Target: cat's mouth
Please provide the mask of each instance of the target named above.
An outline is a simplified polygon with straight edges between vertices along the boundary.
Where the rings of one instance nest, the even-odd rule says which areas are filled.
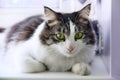
[[[71,52],[67,51],[65,55],[68,57],[74,57],[77,53],[74,51]]]
[[[82,50],[81,49],[77,50],[78,49],[75,49],[71,51],[66,50],[66,53],[64,55],[68,57],[73,57],[78,54],[80,54],[78,53]]]
[[[76,55],[74,54],[68,54],[70,53],[66,54],[66,57],[74,57]]]

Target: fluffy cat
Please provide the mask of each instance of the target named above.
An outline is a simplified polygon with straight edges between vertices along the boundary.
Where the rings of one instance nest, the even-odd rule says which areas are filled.
[[[92,60],[94,58],[96,46],[96,37],[94,33],[93,29],[90,23],[89,17],[90,11],[90,4],[86,5],[82,10],[71,13],[64,13],[56,12],[51,9],[47,7],[44,7],[45,15],[44,17],[43,17],[39,15],[28,18],[22,22],[18,23],[6,31],[5,44],[5,53],[7,58],[10,58],[10,63],[11,61],[13,65],[14,63],[14,69],[19,72],[24,72],[28,73],[33,72],[42,72],[48,70],[54,72],[59,71],[61,72],[70,70],[76,74],[85,75],[90,73],[90,66],[89,64]]]

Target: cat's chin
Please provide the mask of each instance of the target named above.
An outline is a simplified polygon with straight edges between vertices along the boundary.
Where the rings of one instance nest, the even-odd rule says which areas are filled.
[[[73,53],[66,53],[62,55],[65,55],[63,56],[69,57],[73,57],[77,54]]]
[[[69,57],[73,57],[73,55],[66,54],[63,56]]]

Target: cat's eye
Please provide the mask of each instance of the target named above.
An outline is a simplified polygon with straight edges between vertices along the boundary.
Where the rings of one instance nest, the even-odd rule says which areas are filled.
[[[56,36],[59,40],[65,40],[65,38],[64,34],[60,33],[57,33]]]
[[[79,32],[78,31],[75,35],[75,39],[81,39],[83,37],[83,33]]]

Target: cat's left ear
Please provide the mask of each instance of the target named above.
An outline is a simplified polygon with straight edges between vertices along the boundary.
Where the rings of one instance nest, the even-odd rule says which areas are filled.
[[[45,20],[49,26],[52,26],[58,23],[57,17],[57,13],[51,9],[45,6],[44,7]]]
[[[89,4],[82,9],[83,10],[78,11],[78,14],[80,18],[80,22],[85,23],[89,22],[88,21],[88,18],[90,14],[91,6],[91,4]]]
[[[81,15],[80,16],[86,17],[84,16],[89,16],[91,8],[91,4],[89,4],[83,8],[83,9],[79,11],[77,12]]]

